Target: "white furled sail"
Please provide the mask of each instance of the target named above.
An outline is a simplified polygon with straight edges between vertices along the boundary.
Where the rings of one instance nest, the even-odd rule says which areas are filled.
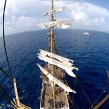
[[[65,63],[63,63],[59,61],[49,57],[39,54],[38,53],[38,57],[39,59],[44,61],[50,64],[56,65],[56,66],[61,68],[67,72],[67,74],[68,74],[73,77],[76,77],[76,75],[71,71],[75,69],[77,70],[77,68],[72,66]]]
[[[57,9],[50,10],[42,14],[42,15],[47,16],[45,15],[50,15],[54,13],[61,12],[63,11],[65,7],[61,7]]]
[[[48,22],[42,23],[38,25],[39,27],[44,28],[49,28],[57,25],[57,22],[55,21],[50,21]]]
[[[59,20],[57,21],[51,21],[39,24],[38,26],[42,28],[48,28],[56,26],[59,28],[64,29],[69,28],[71,26],[71,22],[68,20]]]
[[[57,27],[62,29],[66,29],[70,27],[72,23],[71,22],[70,20],[60,20],[58,21],[57,22]]]
[[[71,92],[76,93],[76,92],[66,85],[60,81],[55,77],[54,78],[51,74],[38,64],[38,66],[42,72],[43,73],[48,77],[50,81],[52,81],[56,84],[62,88],[67,92]]]
[[[43,50],[40,49],[40,54],[43,55],[48,56],[52,58],[54,58],[58,60],[63,63],[65,63],[69,65],[73,65],[73,63],[70,63],[74,61],[67,58],[54,54],[47,51]]]

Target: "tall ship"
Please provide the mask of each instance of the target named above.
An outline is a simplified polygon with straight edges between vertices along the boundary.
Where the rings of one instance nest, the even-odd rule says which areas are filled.
[[[70,88],[64,79],[66,73],[74,78],[76,78],[76,76],[73,72],[74,69],[78,70],[78,68],[74,67],[73,64],[73,60],[71,60],[62,56],[58,55],[55,42],[55,27],[63,29],[67,29],[71,24],[70,20],[66,19],[56,20],[55,15],[55,14],[63,11],[64,9],[64,7],[60,7],[56,9],[54,6],[54,0],[51,0],[51,10],[48,11],[42,14],[45,16],[50,16],[50,21],[48,21],[39,25],[42,28],[49,28],[48,37],[48,46],[46,50],[44,50],[40,49],[38,54],[38,58],[46,63],[45,64],[43,67],[41,65],[37,64],[40,70],[42,79],[42,89],[41,94],[40,109],[70,109],[68,97],[69,93],[77,93],[72,89]]]
[[[76,92],[74,88],[73,90],[69,85],[65,79],[66,74],[70,76],[74,79],[76,78],[76,76],[74,72],[74,70],[78,71],[79,70],[78,68],[74,66],[74,60],[64,57],[58,54],[55,39],[55,28],[64,29],[65,29],[69,28],[72,24],[72,22],[68,19],[61,19],[57,20],[55,17],[55,14],[59,13],[64,11],[65,7],[61,7],[57,8],[54,7],[54,0],[50,0],[51,2],[51,6],[50,10],[43,13],[42,15],[45,16],[50,16],[50,17],[49,21],[42,23],[37,26],[40,26],[42,28],[48,28],[48,30],[49,30],[47,34],[48,36],[48,45],[45,50],[41,48],[40,48],[38,53],[37,54],[39,60],[45,64],[41,65],[39,64],[41,63],[37,63],[37,67],[39,68],[41,77],[42,79],[42,85],[40,101],[40,109],[79,109],[78,104],[76,105],[78,106],[74,106],[75,104],[73,100],[72,102],[69,98],[71,92],[72,93],[76,96]],[[7,60],[7,64],[9,68],[9,72],[4,71],[4,70],[0,65],[0,72],[4,73],[8,78],[12,81],[15,98],[12,99],[6,92],[2,85],[0,85],[0,94],[7,100],[10,105],[11,108],[16,109],[32,109],[32,108],[26,105],[21,102],[17,88],[17,83],[16,79],[13,74],[10,66],[9,59],[7,53],[5,38],[5,30],[4,25],[5,15],[6,1],[8,0],[5,0],[4,6],[3,17],[3,40],[5,52],[6,60]],[[88,109],[99,109],[108,99],[109,101],[109,93],[102,99],[100,99],[100,98],[103,93],[101,93],[101,94],[93,104],[90,101],[87,95],[84,90],[82,90],[90,103],[91,107]],[[109,71],[107,71],[107,74],[109,80]],[[70,103],[71,102],[73,106],[73,108],[71,108]]]

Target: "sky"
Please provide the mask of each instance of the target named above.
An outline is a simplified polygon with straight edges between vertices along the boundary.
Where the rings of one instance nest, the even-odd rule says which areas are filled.
[[[72,22],[72,26],[69,28],[76,29],[85,29],[98,31],[102,31],[106,32],[109,31],[109,0],[55,0],[55,8],[65,6],[65,9],[63,13],[59,13],[55,15],[56,18],[54,19],[70,19]],[[6,14],[5,19],[5,34],[10,34],[27,31],[35,30],[40,29],[37,25],[40,23],[41,23],[45,22],[49,20],[49,16],[42,16],[42,13],[47,11],[50,10],[50,5],[51,7],[50,0],[7,0]],[[0,36],[2,36],[2,17],[4,0],[0,0]]]

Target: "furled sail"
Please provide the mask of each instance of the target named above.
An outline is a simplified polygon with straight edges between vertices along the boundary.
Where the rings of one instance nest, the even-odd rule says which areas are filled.
[[[55,26],[56,26],[57,22],[55,21],[50,21],[48,22],[42,23],[38,25],[39,27],[44,28],[49,28]]]
[[[56,65],[56,66],[61,68],[65,70],[67,73],[68,74],[73,77],[76,77],[76,75],[71,71],[75,69],[77,70],[77,68],[72,66],[65,63],[63,63],[59,61],[49,57],[39,54],[38,53],[38,57],[39,59],[44,61],[50,64]]]
[[[51,21],[39,24],[38,26],[42,28],[49,28],[55,26],[59,27],[57,28],[65,29],[70,27],[71,26],[71,22],[68,20],[60,20],[56,21]]]
[[[63,29],[69,28],[71,25],[72,24],[70,20],[61,20],[57,21],[57,27]]]
[[[63,11],[65,7],[61,7],[57,9],[50,10],[42,14],[42,15],[46,16],[44,15],[50,15],[54,13],[61,12]]]
[[[40,49],[40,54],[43,55],[48,56],[52,58],[54,58],[62,62],[63,63],[65,63],[69,65],[73,65],[72,61],[73,62],[74,61],[67,58],[54,54],[47,51],[43,50]]]
[[[42,72],[43,73],[48,77],[50,81],[52,81],[56,84],[62,88],[67,92],[71,92],[76,93],[76,92],[66,85],[60,81],[55,77],[54,78],[51,74],[38,64],[38,66]]]

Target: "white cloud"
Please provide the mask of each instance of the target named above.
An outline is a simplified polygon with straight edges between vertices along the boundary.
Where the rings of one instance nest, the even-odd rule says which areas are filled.
[[[36,23],[34,22],[35,20],[35,19],[31,17],[27,17],[23,16],[17,18],[13,16],[11,20],[13,21],[11,22],[14,22],[17,26],[21,26],[22,27],[23,25],[23,28],[26,24],[26,27],[30,27],[34,24],[33,23]]]
[[[105,25],[109,25],[109,23],[106,22],[108,22],[107,19],[109,19],[109,10],[106,9],[102,7],[96,5],[90,4],[92,3],[82,2],[72,2],[71,4],[67,4],[68,10],[67,8],[67,12],[71,12],[70,18],[73,20],[73,27],[74,25],[73,29],[74,28],[78,26],[79,26],[79,29],[91,29],[96,30],[107,31],[107,28],[103,28],[107,26]],[[98,28],[96,28],[96,26],[101,26]]]
[[[37,26],[36,21],[37,23],[37,19],[30,17],[23,16],[17,17],[14,15],[11,17],[11,20],[6,22],[6,26],[9,25],[14,25],[12,27],[8,26],[7,30],[6,28],[6,33],[10,33],[9,32],[11,33],[9,34],[14,33],[21,31],[29,31],[35,29],[36,29]]]
[[[88,16],[85,12],[80,11],[76,12],[72,11],[72,15],[73,19],[76,24],[80,24],[89,25],[90,20]]]
[[[100,17],[102,18],[96,18],[94,19],[94,23],[98,24],[102,24],[106,22],[105,21],[104,18]]]
[[[103,17],[100,18],[101,23],[105,23],[105,21]]]
[[[103,28],[107,25],[109,25],[109,23],[107,23],[109,18],[109,10],[106,9],[102,7],[90,3],[83,1],[85,2],[75,1],[56,1],[55,3],[56,7],[62,6],[66,6],[65,10],[63,13],[63,14],[56,15],[56,17],[63,18],[68,18],[72,20],[73,22],[72,28],[76,28],[78,27],[80,29],[87,29],[100,30],[104,31],[108,29],[107,28]],[[48,18],[49,17],[44,17],[40,15],[47,10],[49,10],[50,3],[49,1],[31,0],[10,0],[7,2],[6,15],[6,21],[8,25],[12,25],[16,27],[16,28],[20,28],[25,31],[28,30],[36,29],[37,28],[36,25],[40,22],[46,21]],[[4,4],[0,4],[0,20],[2,21],[1,19],[2,15],[3,7],[2,5]],[[8,33],[16,32],[10,27],[8,27],[7,32]],[[97,28],[98,27],[100,28]]]

